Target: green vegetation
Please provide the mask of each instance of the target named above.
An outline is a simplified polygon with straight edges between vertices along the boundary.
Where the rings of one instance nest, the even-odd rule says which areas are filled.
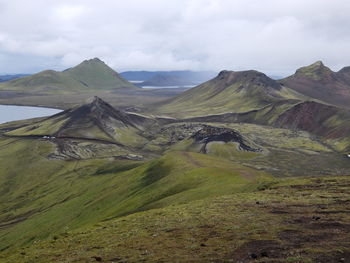
[[[234,72],[223,71],[214,79],[141,113],[139,108],[129,108],[130,112],[116,109],[96,96],[83,105],[77,105],[51,117],[0,124],[0,262],[155,262],[187,262],[195,259],[201,262],[328,262],[332,260],[343,262],[349,258],[349,188],[350,162],[345,153],[350,150],[350,116],[348,111],[313,101],[256,71]],[[33,86],[33,91],[66,92],[65,88],[74,85],[67,93],[83,90],[97,90],[105,95],[116,94],[112,89],[124,86],[122,79],[97,58],[62,72],[46,72],[29,79],[19,79],[14,89]],[[118,89],[131,96],[139,91],[135,89]],[[160,115],[171,115],[179,118],[159,118]],[[65,103],[74,104],[75,99]]]
[[[303,67],[297,70],[295,74],[297,76],[302,76],[314,79],[315,80],[321,80],[324,78],[328,78],[331,74],[332,76],[333,71],[327,67],[321,62],[323,61],[318,61],[308,66]]]
[[[349,226],[349,192],[350,182],[349,177],[324,177],[318,178],[284,180],[279,183],[271,185],[265,190],[221,196],[138,213],[111,220],[58,235],[52,235],[50,239],[37,242],[31,245],[6,252],[2,256],[2,262],[117,262],[188,262],[194,259],[199,262],[271,262],[346,262],[350,255]]]
[[[112,218],[148,209],[161,207],[224,194],[252,191],[265,182],[273,180],[267,174],[227,161],[201,154],[181,152],[171,152],[160,158],[144,164],[135,161],[103,159],[95,159],[68,161],[48,158],[54,147],[53,143],[45,140],[1,139],[0,148],[1,152],[0,164],[2,168],[0,173],[1,215],[0,245],[1,249],[27,243],[61,233],[67,230],[93,224],[108,218]]]
[[[13,91],[20,91],[32,94],[44,93],[45,94],[66,94],[84,92],[90,93],[91,91],[107,90],[122,88],[136,88],[136,87],[118,75],[119,74],[97,58],[93,59],[87,60],[74,67],[61,72],[51,70],[47,70],[30,76],[17,79],[0,84],[0,90]]]
[[[255,71],[249,71],[235,72],[223,71],[215,78],[187,91],[172,99],[160,105],[155,111],[159,113],[177,117],[185,117],[202,116],[212,114],[220,114],[230,112],[241,113],[260,109],[272,103],[284,100],[293,99],[304,100],[306,97],[296,92],[281,86],[275,81],[269,78],[262,73]]]

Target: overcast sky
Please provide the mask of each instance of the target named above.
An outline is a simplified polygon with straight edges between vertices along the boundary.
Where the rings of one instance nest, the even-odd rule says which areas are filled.
[[[321,60],[334,70],[350,64],[350,0],[344,0],[73,0],[0,0],[0,73],[34,73],[48,68],[60,70],[75,65],[88,58],[99,57],[119,72],[127,70],[178,70],[182,69],[201,70],[232,70],[255,69],[274,75],[286,75],[294,72],[297,67]]]

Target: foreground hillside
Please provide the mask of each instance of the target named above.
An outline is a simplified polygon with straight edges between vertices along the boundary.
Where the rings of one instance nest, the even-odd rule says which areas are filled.
[[[14,246],[21,245],[61,233],[67,229],[73,229],[105,220],[148,209],[162,207],[224,194],[253,191],[265,183],[273,180],[271,176],[263,172],[217,157],[193,152],[173,151],[151,161],[139,161],[136,155],[131,152],[121,153],[118,144],[116,149],[110,147],[110,144],[101,141],[93,142],[83,139],[49,138],[42,136],[37,138],[16,136],[12,137],[6,136],[0,138],[1,169],[0,178],[1,205],[0,210],[0,244],[1,250],[9,249]],[[101,155],[92,157],[85,152],[89,149],[98,150]],[[61,148],[64,142],[75,150]],[[84,145],[78,145],[77,141]]]
[[[262,188],[257,192],[221,196],[174,206],[142,212],[101,223],[75,231],[67,231],[58,235],[51,235],[49,239],[0,254],[1,262],[142,262],[283,262],[311,262],[330,263],[350,261],[350,205],[350,176],[334,176],[330,177],[287,180]]]

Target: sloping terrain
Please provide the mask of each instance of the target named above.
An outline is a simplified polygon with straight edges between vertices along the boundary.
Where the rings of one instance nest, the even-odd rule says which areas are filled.
[[[51,94],[59,94],[96,91],[101,90],[108,90],[122,88],[134,88],[136,87],[118,75],[119,74],[109,67],[103,62],[97,58],[89,60],[86,60],[80,64],[73,68],[68,69],[62,72],[52,70],[48,70],[26,77],[13,80],[0,84],[0,90],[4,90],[28,92],[38,94],[38,93]]]
[[[235,71],[223,71],[215,78],[187,91],[172,99],[161,104],[156,110],[158,113],[171,116],[182,117],[201,116],[211,114],[220,114],[229,112],[233,112],[237,113],[250,111],[259,109],[272,103],[278,102],[283,100],[292,99],[300,100],[306,98],[294,91],[284,87],[274,80],[259,72],[251,70],[252,71],[233,72]]]
[[[58,234],[64,231],[99,222],[108,218],[112,218],[144,210],[230,193],[252,191],[264,183],[273,180],[270,176],[261,171],[257,171],[229,161],[196,153],[174,152],[167,154],[160,158],[146,163],[111,157],[103,158],[62,160],[49,158],[56,144],[50,140],[30,139],[0,138],[0,163],[1,167],[0,178],[0,246],[1,250],[18,245],[46,238],[51,235]]]
[[[138,121],[140,121],[141,116],[129,115],[121,111],[117,110],[107,103],[98,97],[94,97],[87,103],[62,112],[34,123],[5,133],[5,135],[12,136],[29,136],[63,138],[101,140],[102,141],[118,143],[122,141],[124,145],[132,144],[143,139],[136,133],[141,130],[138,127]],[[130,137],[131,141],[128,141],[128,136]]]
[[[294,130],[301,130],[310,132],[312,134],[319,136],[322,140],[327,141],[337,150],[343,152],[350,152],[350,111],[345,109],[340,108],[312,101],[299,102],[292,100],[286,100],[266,106],[258,110],[254,110],[242,113],[229,113],[203,116],[185,119],[185,121],[195,122],[199,122],[244,123],[250,123]]]
[[[327,177],[290,180],[268,186],[255,192],[222,196],[165,208],[152,210],[123,217],[73,231],[68,230],[60,235],[53,235],[47,240],[6,253],[1,258],[2,262],[161,262],[241,262],[245,263],[258,262],[295,262],[314,262],[325,263],[348,262],[350,258],[350,201],[350,176]]]
[[[270,211],[274,206],[276,198],[292,193],[282,187],[280,194],[274,195],[272,191],[263,196],[256,192],[277,183],[282,177],[350,174],[350,163],[348,158],[309,133],[252,124],[236,123],[228,118],[226,122],[152,117],[139,113],[131,113],[116,109],[98,97],[94,97],[86,103],[50,117],[0,124],[0,261],[39,262],[48,260],[55,262],[123,261],[138,262],[140,256],[149,261],[173,260],[162,252],[158,255],[132,253],[135,242],[143,247],[154,246],[153,239],[163,243],[178,254],[180,261],[188,258],[188,247],[192,246],[193,232],[203,228],[203,240],[199,244],[200,248],[212,246],[208,252],[200,252],[202,258],[225,259],[241,255],[243,260],[250,246],[255,233],[261,233],[262,223],[271,222],[270,231],[263,237],[273,239],[285,230],[283,218]],[[181,216],[184,206],[191,219],[192,212],[203,213],[199,220],[187,219],[183,216],[184,223],[179,230],[171,230],[165,234],[149,226],[162,222],[167,228],[174,229],[174,212]],[[126,222],[123,228],[117,230],[126,244],[116,241],[105,230],[112,231],[115,222]],[[268,255],[275,258],[289,256],[293,254],[274,254],[277,244],[273,243],[273,247],[266,246]],[[272,206],[256,206],[256,200],[271,200]],[[334,248],[342,247],[343,241],[339,236],[334,236]],[[213,233],[206,231],[205,222],[209,225],[221,225]],[[243,239],[233,224],[246,233],[249,228],[252,232]],[[285,239],[281,239],[284,248],[294,252]],[[184,243],[174,250],[174,238]],[[110,242],[124,249],[118,250],[103,243]],[[263,255],[254,245],[251,254]],[[223,200],[224,204],[215,209],[216,200]],[[312,251],[302,255],[312,258],[316,255]],[[100,223],[104,224],[100,233],[95,227]],[[79,242],[85,242],[89,248],[80,248]],[[292,100],[287,108],[300,104]],[[286,209],[286,213],[294,214],[294,208]],[[239,235],[229,241],[228,237],[235,233]],[[225,196],[231,196],[233,201],[226,202]],[[303,248],[310,249],[314,247],[303,243]],[[66,246],[74,247],[72,253]],[[248,205],[253,198],[253,207]],[[175,237],[166,236],[175,232]],[[212,244],[209,239],[216,236]],[[48,244],[52,249],[44,248]],[[145,220],[144,215],[151,221]],[[298,232],[296,236],[303,236]]]
[[[95,89],[93,90],[104,89],[130,88],[136,87],[122,77],[115,71],[98,58],[93,58],[95,59],[86,60],[74,67],[63,71],[63,74],[69,76],[78,81],[89,89]]]
[[[0,75],[0,82],[4,82],[19,78],[28,76],[31,74],[14,74],[12,75]]]
[[[349,108],[350,103],[350,68],[346,67],[337,72],[334,72],[323,64],[320,60],[308,66],[298,69],[296,73],[284,79],[280,80],[280,83],[287,87],[295,90],[307,96],[321,100],[339,106]]]
[[[350,160],[348,156],[350,149],[349,131],[350,113],[345,109],[313,101],[256,71],[234,72],[223,71],[215,78],[145,112],[138,107],[116,108],[97,97],[50,117],[7,123],[0,126],[0,262],[141,262],[185,262],[197,258],[199,262],[340,262],[349,258],[348,218]],[[94,87],[95,76],[89,79],[96,61],[89,61],[63,73],[72,80]],[[311,176],[324,176],[319,179],[308,178]],[[82,79],[82,72],[91,72]],[[286,180],[285,177],[300,177]]]
[[[335,141],[335,146],[338,150],[350,152],[350,111],[341,109],[336,107],[330,106],[315,102],[303,102],[289,109],[279,116],[275,123],[275,126],[296,130],[295,129],[308,131],[325,139],[331,141]]]
[[[350,152],[350,114],[349,110],[324,103],[318,100],[309,98],[288,88],[269,78],[262,73],[254,71],[233,72],[223,71],[214,79],[187,91],[157,106],[154,111],[163,116],[172,116],[177,117],[177,122],[185,121],[188,122],[211,122],[234,123],[240,122],[279,127],[295,130],[304,130],[321,137],[323,141],[326,141],[332,144],[334,148],[345,153]],[[322,66],[319,70],[321,75],[333,74],[330,70]],[[302,69],[301,72],[309,72],[308,69]]]

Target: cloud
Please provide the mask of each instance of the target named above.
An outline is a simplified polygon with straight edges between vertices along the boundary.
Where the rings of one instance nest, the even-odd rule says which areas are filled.
[[[32,72],[47,68],[62,69],[73,66],[86,58],[99,57],[119,71],[128,70],[170,70],[175,69],[212,70],[230,69],[237,70],[254,68],[271,74],[284,75],[292,73],[296,68],[320,59],[335,70],[350,64],[350,54],[348,50],[350,43],[350,17],[348,13],[350,2],[345,0],[283,0],[162,0],[113,0],[82,0],[70,1],[36,0],[26,1],[14,0],[8,1],[0,0],[0,72]]]

